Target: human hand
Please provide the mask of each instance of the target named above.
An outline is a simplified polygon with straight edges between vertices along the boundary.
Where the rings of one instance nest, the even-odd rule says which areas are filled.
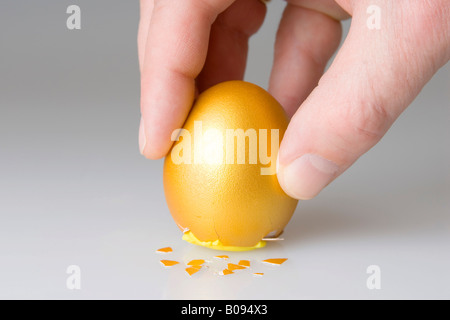
[[[275,47],[275,55],[269,90],[292,118],[280,147],[279,156],[278,181],[287,194],[299,199],[310,199],[349,167],[364,153],[377,143],[400,114],[412,101],[436,71],[450,60],[450,9],[447,0],[422,1],[418,0],[379,1],[323,0],[289,0],[280,24]],[[171,134],[174,129],[181,127],[192,104],[196,92],[222,81],[242,78],[244,72],[248,38],[262,23],[265,12],[264,5],[257,0],[141,0],[141,19],[138,38],[142,88],[140,141],[141,153],[152,159],[163,157],[171,147]],[[353,16],[350,32],[329,70],[322,74],[327,62],[339,45],[341,34],[340,20]],[[368,8],[374,5],[380,10],[380,29],[368,28]]]

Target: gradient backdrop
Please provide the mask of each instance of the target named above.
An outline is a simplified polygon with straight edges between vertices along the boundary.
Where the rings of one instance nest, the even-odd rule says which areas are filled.
[[[175,251],[169,258],[184,261],[193,258],[210,257],[218,253],[183,242],[166,206],[162,183],[162,161],[145,160],[138,152],[137,140],[140,93],[136,41],[139,12],[138,1],[100,0],[93,1],[1,0],[0,8],[0,299],[84,299],[135,298],[139,299],[204,298],[250,299],[353,298],[369,299],[392,298],[450,298],[450,64],[441,69],[381,142],[314,200],[300,202],[296,212],[284,235],[285,240],[258,251],[229,254],[233,260],[247,258],[254,261],[277,257],[290,259],[278,269],[255,265],[254,270],[267,273],[260,279],[243,273],[224,278],[207,272],[188,279],[181,267],[168,270],[161,268],[155,249],[171,245]],[[261,31],[252,39],[246,80],[266,87],[271,65],[275,32],[285,2],[275,0],[270,3],[267,18]],[[66,9],[71,3],[81,6],[81,30],[68,30]],[[366,268],[375,264],[381,268],[381,290],[368,290]],[[66,287],[67,268],[76,264],[81,270],[81,290],[71,290]],[[348,21],[343,25],[347,33]]]

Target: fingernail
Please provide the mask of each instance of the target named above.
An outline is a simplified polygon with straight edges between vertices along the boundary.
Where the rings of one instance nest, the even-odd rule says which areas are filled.
[[[139,131],[139,150],[142,155],[146,145],[146,140],[145,131],[144,122],[142,118],[141,116]]]
[[[337,164],[318,155],[312,154],[305,154],[292,162],[286,166],[280,166],[278,170],[278,179],[281,186],[288,195],[294,198],[304,200],[310,199],[314,197],[335,178],[339,168]]]

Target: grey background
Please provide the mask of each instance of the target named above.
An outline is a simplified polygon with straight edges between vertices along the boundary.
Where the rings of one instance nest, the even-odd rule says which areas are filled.
[[[185,275],[180,265],[165,271],[158,262],[162,257],[154,252],[158,247],[173,246],[174,252],[166,258],[187,261],[192,258],[210,258],[218,252],[185,243],[166,206],[162,183],[162,161],[145,160],[138,152],[137,137],[139,114],[139,77],[136,42],[139,12],[138,1],[99,0],[93,1],[3,0],[0,7],[0,298],[55,299],[164,299],[179,298],[276,299],[329,298],[348,299],[381,299],[450,298],[450,146],[450,65],[441,69],[378,145],[365,155],[348,171],[313,200],[300,202],[295,215],[285,231],[285,240],[257,251],[229,254],[232,261],[244,258],[254,261],[254,272],[266,272],[263,278],[254,278],[247,272],[223,278],[207,271],[190,278]],[[277,0],[270,2],[267,18],[261,31],[252,39],[246,80],[266,87],[272,61],[272,47],[276,28],[285,2]],[[66,7],[71,4],[80,5],[82,13],[82,30],[70,31],[66,28]],[[81,290],[68,290],[66,268],[73,264],[81,267]],[[368,265],[380,265],[382,290],[367,290]],[[262,258],[284,257],[290,259],[278,268],[270,268],[257,264]],[[343,27],[348,30],[348,20]]]

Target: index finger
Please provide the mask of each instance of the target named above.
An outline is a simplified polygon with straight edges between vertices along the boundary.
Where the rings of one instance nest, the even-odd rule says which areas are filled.
[[[182,126],[194,99],[195,91],[195,79],[203,67],[206,57],[211,26],[217,15],[230,5],[236,0],[182,0],[184,1],[170,0],[155,1],[148,33],[148,37],[143,60],[141,79],[141,147],[141,153],[148,158],[155,159],[165,156],[172,145],[171,136],[173,130]]]

